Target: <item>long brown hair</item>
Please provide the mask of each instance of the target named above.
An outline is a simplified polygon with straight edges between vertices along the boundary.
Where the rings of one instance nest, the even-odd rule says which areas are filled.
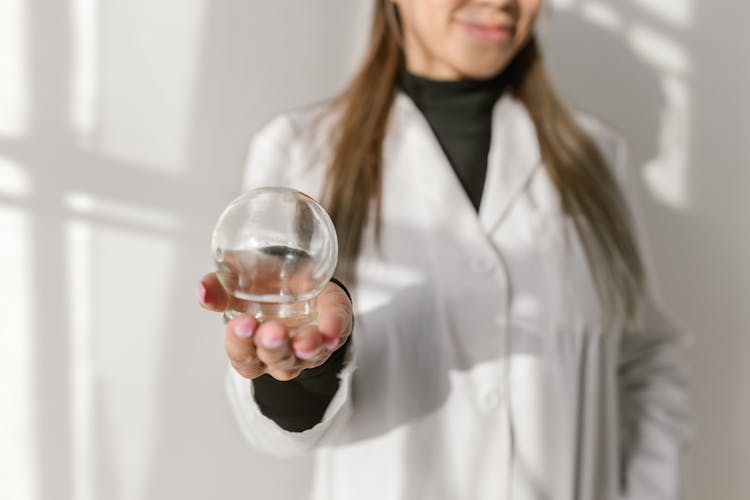
[[[573,221],[583,244],[603,305],[610,314],[622,312],[627,320],[636,320],[643,288],[644,272],[626,202],[611,172],[595,144],[576,122],[555,91],[544,68],[537,44],[533,37],[508,66],[510,91],[525,105],[535,126],[545,169],[558,191],[563,209]],[[380,215],[382,180],[382,146],[396,92],[398,70],[404,62],[398,13],[391,0],[375,0],[374,16],[369,46],[363,65],[349,86],[333,103],[339,111],[338,126],[323,200],[338,230],[340,263],[337,273],[351,282],[356,279],[355,267],[368,221],[374,221],[375,236],[380,235]]]

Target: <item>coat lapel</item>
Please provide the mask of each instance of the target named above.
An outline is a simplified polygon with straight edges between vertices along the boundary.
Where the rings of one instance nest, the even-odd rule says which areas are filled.
[[[506,94],[496,103],[493,113],[491,145],[488,158],[488,168],[479,211],[480,223],[487,234],[492,233],[502,221],[517,197],[523,190],[534,171],[541,166],[541,157],[535,127],[523,104],[511,95]]]
[[[389,129],[389,134],[393,140],[392,144],[397,144],[395,162],[400,170],[399,175],[408,177],[418,191],[428,199],[445,207],[455,216],[464,215],[476,216],[474,208],[425,117],[410,98],[402,91],[396,97],[394,118]]]
[[[492,133],[485,184],[478,215],[475,210],[425,118],[416,106],[406,94],[399,92],[396,98],[393,120],[389,128],[385,155],[400,171],[396,174],[402,179],[409,179],[409,184],[423,196],[435,203],[443,214],[456,222],[460,219],[466,222],[472,220],[474,227],[478,223],[484,232],[489,234],[495,230],[534,171],[541,163],[535,128],[523,105],[508,93],[498,100],[493,110]]]

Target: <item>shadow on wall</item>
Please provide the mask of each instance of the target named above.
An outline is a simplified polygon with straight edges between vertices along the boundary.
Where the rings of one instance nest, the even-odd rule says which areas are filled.
[[[674,173],[689,174],[688,165],[680,165],[676,173],[673,166],[665,165],[665,145],[660,142],[665,124],[665,115],[670,114],[661,71],[635,52],[624,33],[609,29],[585,19],[578,10],[566,9],[554,12],[544,41],[550,72],[568,102],[575,108],[581,109],[599,118],[625,137],[628,145],[629,169],[627,173],[626,186],[645,254],[647,269],[659,293],[663,283],[669,284],[670,292],[673,285],[679,283],[686,262],[674,256],[680,254],[694,230],[689,222],[687,207],[678,209],[658,199],[652,189],[644,181],[647,167],[669,168],[671,177],[666,180],[690,187],[689,179],[680,178]],[[618,5],[615,11],[627,19],[645,16],[636,9]],[[666,144],[666,149],[686,151],[688,144]],[[669,296],[668,306],[688,298]]]
[[[28,392],[31,436],[18,438],[31,455],[28,486],[41,498],[230,498],[243,491],[253,496],[297,498],[306,492],[309,461],[280,461],[258,456],[243,441],[231,417],[223,392],[222,324],[218,317],[199,310],[194,293],[198,278],[209,269],[208,246],[212,227],[223,206],[238,193],[243,159],[251,132],[278,110],[333,94],[348,74],[359,6],[350,1],[280,8],[254,2],[203,1],[205,25],[193,34],[178,2],[157,6],[136,2],[58,2],[18,1],[18,22],[25,28],[14,49],[27,76],[19,85],[28,97],[28,125],[17,135],[0,135],[0,156],[29,180],[29,193],[14,197],[0,190],[0,210],[23,214],[30,222],[18,236],[29,249],[30,269],[23,271],[23,285],[30,290],[28,327],[30,365],[19,371],[20,386]],[[113,102],[125,108],[142,93],[152,97],[169,93],[168,85],[188,84],[168,58],[183,39],[163,45],[159,30],[205,40],[197,67],[193,114],[186,117],[192,127],[181,167],[166,173],[139,159],[138,141],[124,142],[130,159],[106,150],[97,118],[111,117]],[[85,134],[75,128],[75,87],[84,40],[91,51],[91,87],[93,126]],[[139,101],[118,120],[122,135],[144,128],[155,114],[172,112],[171,101],[153,110]],[[79,11],[88,11],[91,32],[78,33]],[[122,68],[147,68],[154,73],[140,79]],[[170,140],[157,129],[155,143]],[[110,56],[113,44],[125,60]],[[140,20],[153,31],[141,33]],[[121,21],[115,14],[124,12],[131,17]],[[202,2],[198,0],[189,3],[194,12]]]
[[[660,114],[665,106],[665,97],[661,89],[659,73],[639,57],[622,37],[584,19],[578,14],[568,9],[553,13],[548,32],[543,37],[548,66],[555,82],[572,106],[592,114],[626,136],[629,148],[630,164],[638,166],[645,165],[659,154]]]

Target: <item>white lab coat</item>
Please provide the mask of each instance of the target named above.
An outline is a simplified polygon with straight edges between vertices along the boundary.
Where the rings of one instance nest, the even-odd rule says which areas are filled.
[[[621,321],[605,321],[599,309],[589,267],[571,221],[563,215],[557,194],[541,162],[534,127],[523,105],[508,93],[495,104],[487,176],[478,215],[474,209],[421,113],[407,96],[399,92],[384,144],[383,231],[380,249],[368,238],[358,268],[361,282],[353,292],[357,316],[352,348],[337,392],[320,424],[303,433],[286,432],[260,413],[252,394],[252,384],[229,368],[227,392],[243,434],[257,448],[282,457],[310,451],[316,455],[311,497],[320,500],[539,500],[682,499],[681,467],[691,433],[683,360],[684,339],[650,299],[642,326],[625,334]],[[267,185],[288,185],[320,197],[333,118],[322,116],[320,106],[281,115],[258,133],[251,144],[245,188]],[[624,169],[621,141],[588,118],[584,122],[610,163]]]

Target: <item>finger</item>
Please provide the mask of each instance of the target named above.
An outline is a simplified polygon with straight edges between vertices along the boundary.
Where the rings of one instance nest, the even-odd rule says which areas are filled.
[[[318,328],[323,338],[324,343],[329,350],[334,350],[341,346],[351,332],[352,326],[352,304],[345,292],[337,285],[329,282],[318,297],[317,304],[317,308]]]
[[[326,348],[321,334],[315,326],[309,325],[299,329],[293,339],[291,340],[292,348],[297,358],[301,360],[305,367],[311,367],[318,366],[324,362],[330,355],[330,351]]]
[[[209,273],[202,278],[198,286],[196,291],[200,304],[206,309],[218,312],[224,311],[227,305],[228,297],[216,274],[217,273]]]
[[[297,359],[291,346],[289,334],[287,327],[279,321],[270,320],[261,324],[257,330],[255,336],[255,341],[256,351],[259,359],[267,365],[268,371],[288,370],[294,368],[297,363]]]
[[[225,346],[225,350],[232,365],[239,374],[247,378],[255,378],[265,372],[265,366],[261,360],[257,356],[255,344],[252,337],[257,327],[257,323],[254,318],[244,316],[240,316],[227,323],[226,327]]]
[[[259,328],[255,340],[257,353],[260,360],[264,362],[266,373],[279,381],[287,381],[297,377],[303,368],[300,361],[296,357],[291,345],[291,341],[288,330],[284,324],[278,321],[269,321],[262,324]]]
[[[303,369],[303,367],[294,368],[286,369],[279,369],[267,367],[265,373],[266,373],[277,380],[282,381],[289,381],[299,376]]]
[[[255,379],[267,373],[266,366],[257,359],[251,362],[240,363],[230,360],[230,364],[236,372],[244,378],[251,379]]]

